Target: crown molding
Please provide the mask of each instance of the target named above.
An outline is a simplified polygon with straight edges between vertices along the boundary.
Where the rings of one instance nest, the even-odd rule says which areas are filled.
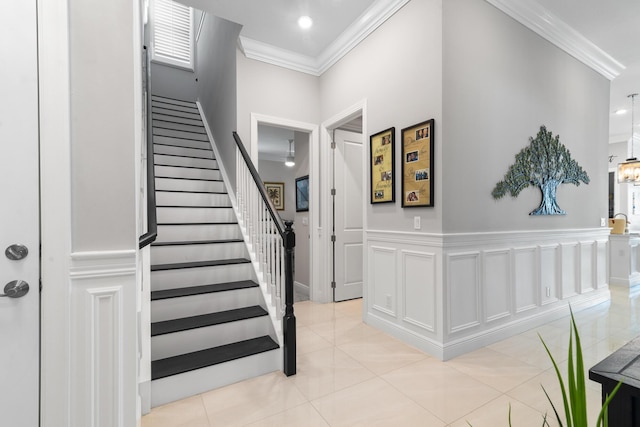
[[[239,39],[240,49],[247,58],[257,60],[312,75],[319,76],[337,62],[402,7],[411,0],[378,0],[352,25],[348,28],[316,58],[300,54],[242,36]]]
[[[514,0],[486,0],[486,1],[561,49],[610,80],[616,78],[626,67],[583,36],[561,19],[547,11],[537,2],[533,0],[524,1]]]

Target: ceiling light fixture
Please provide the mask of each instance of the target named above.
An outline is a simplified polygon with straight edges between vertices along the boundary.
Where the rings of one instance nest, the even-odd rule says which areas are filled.
[[[626,160],[625,162],[618,165],[618,183],[640,183],[640,163],[634,156],[634,111],[635,97],[639,94],[635,93],[627,96],[631,99],[632,108],[631,106],[631,136],[630,140],[631,148],[631,157]]]
[[[619,109],[615,111],[614,114],[618,115],[622,115],[627,113],[627,110],[625,109]]]
[[[285,166],[289,167],[293,167],[295,164],[295,160],[294,155],[292,149],[292,145],[294,141],[293,139],[289,139],[289,151],[288,155],[285,160]]]
[[[310,17],[305,15],[306,16],[301,16],[298,20],[298,25],[303,29],[308,29],[313,25],[313,21]]]

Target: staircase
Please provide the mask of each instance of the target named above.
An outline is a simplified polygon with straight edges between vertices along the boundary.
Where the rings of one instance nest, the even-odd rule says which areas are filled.
[[[158,229],[158,237],[151,247],[151,348],[152,368],[151,403],[153,407],[282,368],[282,352],[262,293],[213,151],[196,104],[154,95],[152,99],[152,120]]]

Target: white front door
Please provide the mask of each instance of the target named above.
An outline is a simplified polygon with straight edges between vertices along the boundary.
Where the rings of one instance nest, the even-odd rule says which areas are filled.
[[[39,271],[39,194],[38,111],[36,5],[36,0],[8,0],[0,2],[0,57],[2,61],[0,69],[0,295],[0,350],[0,425],[15,427],[33,427],[39,424],[39,316],[40,310]],[[27,287],[29,292],[19,297]],[[4,296],[11,293],[14,297]]]
[[[334,301],[340,301],[362,297],[363,287],[363,212],[364,192],[362,179],[363,167],[363,143],[361,134],[346,131],[336,130],[334,136],[336,147],[334,151],[334,186],[336,193],[334,200],[334,232],[335,236],[334,257],[334,278],[335,282]]]

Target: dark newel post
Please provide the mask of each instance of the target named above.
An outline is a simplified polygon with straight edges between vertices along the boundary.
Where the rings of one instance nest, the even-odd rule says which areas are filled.
[[[285,221],[285,229],[283,241],[285,252],[285,314],[283,318],[284,348],[284,372],[286,376],[296,375],[296,320],[294,314],[293,301],[294,297],[293,284],[293,258],[295,243],[295,234],[292,228],[293,222],[289,221]]]

